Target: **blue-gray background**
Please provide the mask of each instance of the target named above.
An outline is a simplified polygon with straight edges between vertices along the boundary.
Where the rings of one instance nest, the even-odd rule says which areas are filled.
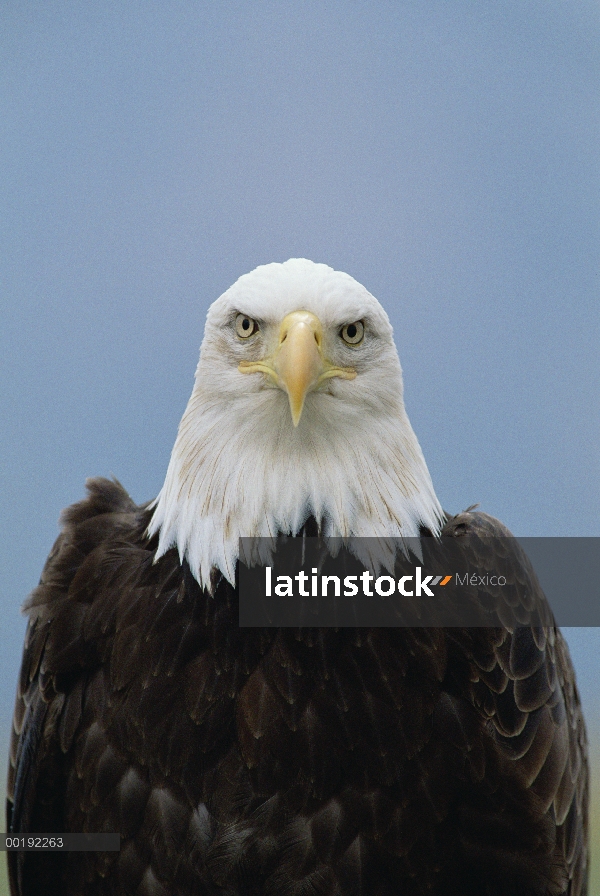
[[[140,502],[158,492],[191,385],[207,306],[241,274],[264,262],[302,255],[351,273],[382,301],[392,318],[404,371],[407,407],[445,509],[455,512],[477,501],[519,535],[600,535],[599,442],[600,8],[595,0],[551,0],[332,2],[192,2],[188,0],[75,3],[5,0],[0,11],[1,244],[1,573],[0,730],[7,731],[24,626],[17,609],[35,582],[56,532],[59,510],[82,496],[85,476],[114,473]],[[594,741],[600,742],[600,638],[596,629],[568,631]]]

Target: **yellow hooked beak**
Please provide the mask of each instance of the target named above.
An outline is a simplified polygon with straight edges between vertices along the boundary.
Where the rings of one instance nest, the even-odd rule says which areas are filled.
[[[281,323],[277,348],[272,357],[257,362],[241,361],[238,368],[243,373],[264,373],[271,377],[288,395],[293,425],[297,427],[303,410],[306,394],[318,388],[323,381],[332,377],[340,377],[346,379],[354,379],[357,375],[355,369],[350,367],[344,368],[334,366],[325,359],[322,348],[323,332],[321,323],[317,316],[307,311],[296,311],[287,315]]]

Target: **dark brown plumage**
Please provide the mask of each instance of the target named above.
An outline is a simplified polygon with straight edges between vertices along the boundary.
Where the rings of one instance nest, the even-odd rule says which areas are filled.
[[[15,712],[8,785],[8,831],[119,831],[122,837],[121,853],[9,853],[11,889],[14,896],[95,894],[285,896],[509,896],[586,894],[587,769],[585,733],[574,676],[564,641],[556,629],[281,629],[239,629],[236,591],[222,578],[213,599],[203,592],[173,549],[153,565],[156,543],[145,536],[151,511],[135,505],[118,484],[99,479],[89,482],[89,497],[65,512],[63,530],[26,605],[29,621]],[[443,534],[458,537],[466,532],[507,533],[497,522],[479,512],[448,519]],[[538,587],[517,556],[518,588]]]

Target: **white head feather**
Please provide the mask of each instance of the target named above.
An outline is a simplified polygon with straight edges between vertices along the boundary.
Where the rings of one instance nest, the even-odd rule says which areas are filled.
[[[239,538],[296,534],[310,514],[318,520],[325,535],[349,537],[417,538],[421,524],[438,535],[443,515],[422,453],[405,411],[401,368],[389,319],[379,302],[351,276],[304,259],[292,259],[283,264],[263,265],[241,278],[209,308],[193,392],[181,422],[163,487],[157,499],[148,533],[160,532],[157,559],[175,544],[201,585],[210,588],[211,570],[217,567],[230,582],[234,583]],[[330,378],[307,396],[299,425],[294,427],[287,395],[265,375],[239,372],[239,361],[260,359],[275,340],[283,317],[298,309],[314,313],[322,323],[324,349],[334,364],[351,365],[358,372],[355,379]],[[347,346],[339,336],[343,325],[363,320],[366,334],[360,346]],[[239,312],[259,322],[257,336],[243,341],[236,335],[235,320]]]

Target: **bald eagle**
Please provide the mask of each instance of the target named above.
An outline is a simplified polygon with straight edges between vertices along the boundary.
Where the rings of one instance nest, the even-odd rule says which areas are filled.
[[[587,892],[587,761],[585,729],[568,649],[557,627],[431,628],[241,628],[238,623],[239,538],[283,534],[425,538],[508,535],[501,523],[480,512],[444,514],[404,407],[401,369],[388,316],[375,298],[351,277],[303,259],[260,267],[239,280],[210,307],[192,395],[180,425],[163,488],[155,502],[137,507],[117,481],[88,480],[88,498],[63,512],[61,533],[25,606],[29,618],[16,701],[8,777],[7,830],[11,832],[119,832],[119,852],[9,852],[9,876],[13,896],[131,894],[138,896],[493,896],[581,896]],[[512,591],[522,603],[540,588],[525,558],[514,547]]]

